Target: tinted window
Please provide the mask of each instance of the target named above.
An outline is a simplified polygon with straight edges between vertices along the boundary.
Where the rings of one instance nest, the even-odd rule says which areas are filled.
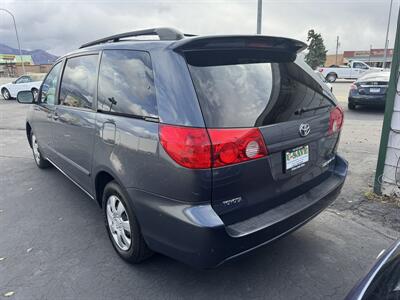
[[[368,69],[368,67],[364,64],[356,62],[353,64],[353,68]]]
[[[38,73],[36,74],[32,74],[30,77],[31,81],[42,81],[44,78],[46,74],[42,73]]]
[[[157,110],[153,74],[151,66],[151,62],[149,54],[145,52],[125,50],[107,50],[103,52],[100,66],[100,70],[98,92],[98,109],[102,111],[141,116],[157,116]]]
[[[60,104],[66,106],[84,108],[91,109],[95,93],[98,56],[96,55],[87,55],[85,56],[81,56],[68,59],[64,71],[62,78],[60,94]]]
[[[45,103],[49,105],[54,105],[55,103],[55,98],[59,75],[61,68],[62,63],[57,63],[48,74],[41,88],[40,101],[41,103]]]
[[[314,114],[326,112],[333,103],[323,95],[323,90],[319,83],[315,80],[297,64],[293,62],[268,62],[268,57],[262,58],[254,58],[245,53],[232,54],[232,50],[229,54],[229,60],[226,64],[222,61],[211,64],[206,54],[203,61],[197,56],[192,61],[191,56],[187,57],[189,68],[207,126],[216,128],[221,127],[249,127],[266,125],[308,117]],[[298,113],[301,108],[319,107],[324,105],[324,109],[308,111],[302,114]]]
[[[20,84],[21,83],[27,83],[31,81],[29,77],[27,76],[23,76],[16,80],[16,83]]]

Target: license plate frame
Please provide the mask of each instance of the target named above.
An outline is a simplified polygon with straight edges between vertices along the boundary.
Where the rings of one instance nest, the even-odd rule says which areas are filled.
[[[381,89],[379,88],[371,88],[370,87],[369,92],[372,93],[376,94],[381,92]]]
[[[284,154],[285,171],[293,171],[303,167],[309,162],[310,154],[310,149],[309,145],[301,145],[303,146],[296,147],[285,151]]]

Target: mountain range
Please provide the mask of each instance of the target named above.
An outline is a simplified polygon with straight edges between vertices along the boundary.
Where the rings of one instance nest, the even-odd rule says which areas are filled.
[[[25,50],[21,49],[22,54],[25,55],[31,55],[33,60],[35,64],[52,64],[58,57],[47,52],[41,49],[31,50]],[[6,45],[0,43],[0,54],[12,54],[19,55],[19,50]]]

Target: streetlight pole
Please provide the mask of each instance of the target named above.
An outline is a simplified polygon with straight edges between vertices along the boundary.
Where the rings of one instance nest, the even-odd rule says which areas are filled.
[[[257,34],[261,34],[262,17],[262,0],[258,0],[257,13]]]
[[[392,8],[393,0],[391,0],[390,5],[388,20],[386,35],[385,44],[384,54],[383,63],[382,67],[385,68],[387,58],[388,42],[388,38],[390,23]]]
[[[25,75],[25,68],[22,56],[22,53],[19,38],[16,24],[14,15],[8,10],[3,8],[0,8],[0,11],[3,11],[7,13],[12,17],[13,21],[13,23],[16,35],[18,45],[20,56],[23,72]]]

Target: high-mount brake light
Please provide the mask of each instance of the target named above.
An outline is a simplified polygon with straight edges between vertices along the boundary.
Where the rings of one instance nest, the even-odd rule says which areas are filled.
[[[201,169],[213,167],[220,167],[260,158],[267,155],[267,149],[260,131],[256,128],[224,129],[214,129],[196,128],[167,125],[160,125],[159,135],[161,144],[170,157],[176,162],[182,166],[194,169]]]
[[[333,134],[340,131],[342,127],[344,119],[344,114],[343,109],[338,106],[336,106],[336,107],[332,109],[330,113],[329,126],[328,132],[329,134]]]

